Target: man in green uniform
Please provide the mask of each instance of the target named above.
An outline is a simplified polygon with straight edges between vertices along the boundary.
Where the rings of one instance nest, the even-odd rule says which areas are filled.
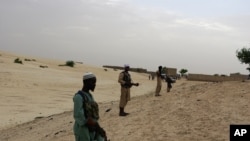
[[[75,141],[104,141],[104,138],[96,131],[97,127],[99,127],[98,121],[99,117],[99,112],[98,105],[95,101],[90,91],[94,91],[96,84],[96,78],[94,74],[92,73],[85,73],[83,77],[83,88],[77,92],[73,98],[74,104],[74,110],[73,112],[75,121],[74,126],[73,128],[75,137]]]
[[[119,112],[119,116],[125,116],[129,114],[129,113],[124,112],[124,109],[130,99],[130,87],[131,89],[132,85],[139,86],[139,83],[133,83],[133,82],[130,75],[128,71],[129,71],[130,68],[129,65],[126,64],[124,67],[124,71],[122,71],[119,75],[118,81],[121,85],[121,93],[119,106],[120,110]]]

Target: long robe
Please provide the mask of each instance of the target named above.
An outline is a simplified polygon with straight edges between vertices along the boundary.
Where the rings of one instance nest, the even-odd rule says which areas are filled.
[[[87,126],[86,127],[87,119],[85,118],[85,114],[83,108],[83,99],[81,95],[77,93],[76,93],[74,97],[73,96],[74,108],[74,112],[73,114],[75,121],[73,129],[75,136],[75,141],[92,141],[94,140],[95,132],[89,132],[89,130]],[[94,101],[94,100],[93,96],[89,93],[84,92],[88,99],[88,101]],[[103,138],[99,136],[97,137],[97,141],[103,141]]]

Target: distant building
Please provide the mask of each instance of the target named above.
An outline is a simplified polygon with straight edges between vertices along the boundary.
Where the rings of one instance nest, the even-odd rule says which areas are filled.
[[[229,75],[231,76],[223,75],[219,75],[217,74],[213,75],[197,74],[193,74],[189,73],[188,76],[187,80],[188,78],[188,80],[197,81],[205,81],[216,82],[231,81],[243,81],[247,79],[248,77],[248,75],[244,75],[237,73],[233,73]]]
[[[231,72],[230,77],[239,78],[243,80],[248,79],[248,75],[246,75],[238,73],[232,73]]]
[[[175,68],[166,68],[166,70],[165,71],[168,76],[177,77],[177,69]]]

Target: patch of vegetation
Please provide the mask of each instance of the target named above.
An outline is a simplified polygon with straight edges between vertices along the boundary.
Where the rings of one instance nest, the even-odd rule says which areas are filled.
[[[17,57],[14,61],[14,63],[24,64],[21,62],[23,61],[18,58]]]
[[[46,66],[40,65],[40,68],[48,68],[48,66]]]
[[[67,61],[66,64],[66,66],[74,67],[75,64],[74,61]]]
[[[66,63],[62,65],[58,65],[61,66],[65,66],[74,67],[75,63],[76,62],[69,60],[71,61],[66,61]]]
[[[30,59],[26,59],[25,57],[24,61],[32,61]]]
[[[34,59],[29,59],[25,58],[24,61],[37,61]]]

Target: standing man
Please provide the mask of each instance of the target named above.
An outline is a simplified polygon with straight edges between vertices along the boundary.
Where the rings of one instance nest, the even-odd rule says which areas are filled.
[[[129,71],[130,68],[128,64],[124,65],[124,71],[122,71],[119,75],[118,82],[120,83],[121,87],[121,93],[119,106],[120,110],[119,112],[119,116],[125,116],[129,114],[129,113],[124,112],[124,109],[130,99],[130,87],[131,89],[132,85],[139,86],[139,83],[133,83],[133,82],[130,75],[128,71]]]
[[[157,84],[156,89],[155,96],[161,96],[160,93],[162,85],[162,66],[159,66],[157,72],[156,70]]]
[[[100,141],[104,141],[104,139],[106,139],[105,131],[101,128],[100,127],[98,123],[99,115],[99,110],[98,105],[95,101],[91,93],[89,92],[91,91],[93,92],[96,86],[96,78],[94,74],[92,73],[85,73],[83,77],[83,85],[82,89],[77,92],[73,98],[74,105],[74,109],[73,113],[75,122],[74,125],[73,129],[75,137],[75,141],[94,141],[92,140]]]
[[[167,83],[167,92],[171,92],[170,91],[172,87],[172,83],[174,83],[174,81],[169,77],[171,76],[166,75],[166,79],[165,80]]]

